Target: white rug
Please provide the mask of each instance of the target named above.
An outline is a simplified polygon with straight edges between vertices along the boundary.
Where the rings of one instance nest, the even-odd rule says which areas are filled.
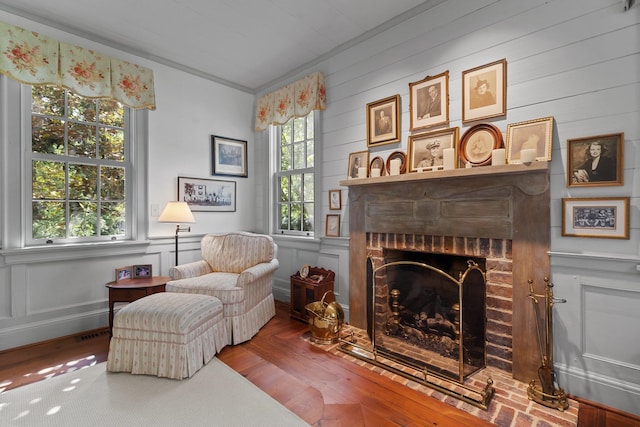
[[[124,427],[165,426],[262,427],[309,426],[303,420],[219,360],[214,358],[191,378],[180,381],[143,375],[133,375],[126,373],[108,373],[104,363],[14,389],[0,394],[0,426],[51,426]]]

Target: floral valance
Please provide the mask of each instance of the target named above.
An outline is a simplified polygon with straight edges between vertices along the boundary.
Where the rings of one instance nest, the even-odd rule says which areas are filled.
[[[283,124],[293,117],[300,117],[305,116],[313,110],[324,110],[326,107],[326,95],[324,81],[324,75],[320,72],[316,72],[273,92],[267,94],[258,99],[256,106],[255,127],[256,131],[261,131],[267,128],[271,124]]]
[[[31,31],[0,22],[0,72],[19,82],[32,85],[47,85],[51,84],[63,86],[82,96],[92,98],[109,98],[117,100],[134,109],[155,109],[155,101],[152,69],[109,57],[88,49],[63,43]]]

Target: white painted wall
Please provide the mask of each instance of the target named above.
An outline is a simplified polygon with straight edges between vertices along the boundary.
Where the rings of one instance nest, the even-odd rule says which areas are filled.
[[[553,1],[539,0],[448,0],[430,10],[325,59],[282,82],[287,83],[315,70],[324,71],[327,88],[327,109],[322,115],[322,220],[328,212],[328,190],[340,188],[339,182],[347,177],[348,153],[366,150],[365,104],[396,94],[401,96],[401,143],[372,148],[370,155],[386,156],[396,150],[406,151],[409,132],[409,83],[421,80],[426,76],[449,71],[450,125],[460,127],[461,135],[472,125],[461,125],[461,75],[463,71],[504,58],[508,62],[507,116],[491,121],[506,134],[507,124],[549,116],[555,117],[551,171],[552,279],[557,297],[568,299],[567,304],[557,304],[554,311],[555,360],[561,386],[569,393],[640,415],[640,340],[636,339],[640,324],[640,274],[637,269],[640,264],[640,126],[640,6],[635,5],[626,13],[620,0]],[[624,186],[568,189],[565,184],[566,139],[624,132]],[[603,197],[628,195],[631,199],[631,238],[627,240],[593,239],[561,237],[561,197]],[[312,255],[297,248],[283,251],[292,261],[289,268],[293,269]],[[348,199],[343,196],[342,235],[348,236]],[[339,303],[348,304],[347,285],[341,283]],[[323,239],[318,254],[328,252],[330,239]]]

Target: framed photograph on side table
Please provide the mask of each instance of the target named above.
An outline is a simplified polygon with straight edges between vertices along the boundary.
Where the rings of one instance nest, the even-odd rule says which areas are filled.
[[[506,59],[502,59],[494,62],[471,69],[462,72],[462,98],[463,102],[462,121],[463,123],[506,115],[507,84]]]
[[[133,277],[133,273],[132,266],[128,266],[124,267],[118,268],[115,271],[115,281],[117,282],[121,280],[134,278]]]
[[[342,208],[341,199],[341,190],[337,189],[335,190],[329,190],[329,209],[332,210],[339,210]]]
[[[410,130],[422,129],[449,123],[449,96],[448,92],[449,72],[447,71],[435,76],[428,76],[417,82],[409,83],[410,103]]]
[[[144,265],[133,265],[132,267],[133,273],[132,277],[133,279],[144,278],[148,278],[152,277],[152,265],[150,264],[146,264]]]
[[[222,175],[244,177],[248,177],[247,156],[247,141],[213,135],[211,136],[212,152],[212,175]]]
[[[553,124],[553,116],[510,124],[507,128],[506,154],[507,164],[521,164],[521,154],[522,150],[531,149],[535,149],[535,161],[551,161]]]
[[[395,95],[373,102],[367,104],[366,109],[367,139],[367,145],[368,147],[400,142],[400,95]]]
[[[444,169],[444,159],[443,150],[447,148],[451,148],[455,149],[457,146],[459,129],[456,127],[439,131],[435,131],[412,135],[409,136],[408,144],[409,158],[409,167],[407,172],[413,172]],[[454,155],[454,165],[455,163],[455,153]]]
[[[327,214],[326,217],[326,223],[325,236],[330,237],[340,237],[340,214]]]
[[[629,240],[629,197],[611,198],[562,198],[562,236],[625,239]]]
[[[567,139],[567,187],[615,186],[623,185],[624,171],[624,160],[623,151],[624,133],[611,134],[571,139]]]

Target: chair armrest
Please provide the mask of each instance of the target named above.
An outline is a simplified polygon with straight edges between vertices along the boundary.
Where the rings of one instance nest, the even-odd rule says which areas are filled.
[[[273,259],[268,263],[261,263],[251,267],[243,271],[238,278],[237,285],[239,287],[243,287],[248,284],[263,276],[270,274],[276,271],[279,267],[279,263],[277,259]]]
[[[212,272],[210,265],[204,260],[197,261],[172,267],[171,267],[169,271],[169,275],[173,280],[177,280],[182,279],[195,277],[210,273]]]

